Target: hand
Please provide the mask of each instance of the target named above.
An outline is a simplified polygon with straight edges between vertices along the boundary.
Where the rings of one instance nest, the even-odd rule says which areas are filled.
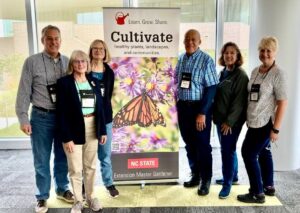
[[[273,143],[275,143],[278,139],[278,134],[275,134],[271,129],[270,137],[270,141]]]
[[[198,114],[197,118],[196,119],[196,129],[199,131],[203,131],[206,126],[206,116],[202,114]]]
[[[230,126],[225,123],[224,122],[221,126],[221,133],[222,131],[223,135],[226,135],[229,134],[227,133],[232,134],[232,130]]]
[[[73,141],[69,141],[71,142],[63,143],[63,145],[64,149],[68,151],[69,153],[73,153],[74,151],[74,149],[75,145]]]
[[[102,145],[104,145],[105,144],[107,140],[107,136],[105,135],[101,136],[101,137],[99,141],[99,144]]]
[[[27,135],[31,135],[32,133],[32,129],[30,124],[22,124],[20,127],[21,130]]]

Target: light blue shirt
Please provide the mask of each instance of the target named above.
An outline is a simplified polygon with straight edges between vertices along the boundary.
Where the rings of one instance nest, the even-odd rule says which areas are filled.
[[[92,90],[92,89],[88,81],[84,82],[75,82],[76,88],[78,92],[79,98],[81,101],[81,97],[79,91],[82,90]],[[95,111],[94,107],[90,107],[88,108],[82,108],[83,115],[85,115],[93,113]]]
[[[175,83],[177,83],[178,91],[178,100],[190,100],[194,101],[201,100],[203,97],[204,88],[209,87],[215,85],[219,83],[219,81],[214,62],[212,58],[207,54],[202,51],[198,47],[198,50],[188,57],[186,53],[180,56],[176,68]],[[180,87],[181,77],[183,72],[191,73],[191,84],[190,88],[186,89]]]

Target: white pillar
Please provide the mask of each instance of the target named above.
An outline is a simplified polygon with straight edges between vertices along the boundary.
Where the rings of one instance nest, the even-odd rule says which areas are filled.
[[[291,170],[300,168],[300,15],[300,0],[252,0],[251,23],[250,40],[250,50],[249,54],[250,58],[250,70],[260,64],[258,57],[258,52],[257,47],[259,42],[262,37],[270,35],[277,37],[279,41],[279,50],[277,54],[276,61],[277,64],[284,69],[287,75],[288,89],[288,108],[281,128],[277,145],[272,147],[273,153],[275,170]]]

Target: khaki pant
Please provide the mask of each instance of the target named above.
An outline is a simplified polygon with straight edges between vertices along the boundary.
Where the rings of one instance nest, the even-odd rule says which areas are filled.
[[[83,202],[82,191],[82,179],[83,177],[87,199],[93,199],[93,191],[96,174],[96,165],[97,157],[98,141],[96,137],[95,126],[95,117],[84,117],[85,126],[86,142],[82,145],[75,145],[74,152],[71,153],[66,150],[64,150],[66,154],[68,163],[68,168],[70,179],[73,189],[75,199],[75,203],[78,201]]]

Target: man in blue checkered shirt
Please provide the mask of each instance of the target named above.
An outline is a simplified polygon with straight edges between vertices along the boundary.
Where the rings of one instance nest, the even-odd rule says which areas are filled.
[[[184,183],[184,187],[190,187],[199,186],[198,191],[198,195],[208,195],[212,176],[212,149],[210,143],[211,119],[211,108],[216,89],[216,85],[218,84],[218,77],[213,59],[207,54],[200,50],[199,46],[201,43],[200,33],[196,30],[192,29],[186,32],[184,42],[186,53],[180,56],[176,68],[175,83],[177,83],[178,92],[177,97],[177,105],[179,129],[186,146],[187,155],[192,175],[190,180]]]

